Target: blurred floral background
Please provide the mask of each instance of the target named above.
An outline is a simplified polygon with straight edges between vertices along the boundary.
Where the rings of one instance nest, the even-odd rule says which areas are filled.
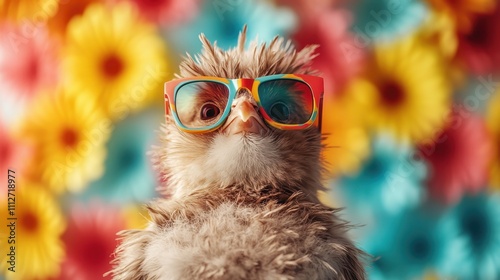
[[[360,247],[378,259],[368,268],[370,279],[500,279],[500,3],[495,0],[363,0],[353,1],[331,0],[102,0],[0,0],[0,215],[2,224],[0,234],[0,279],[99,279],[110,267],[110,257],[117,243],[115,233],[121,229],[145,227],[148,215],[140,206],[158,195],[155,188],[161,177],[152,170],[147,153],[156,140],[156,131],[164,119],[162,84],[172,78],[183,55],[197,52],[202,48],[197,35],[202,32],[224,49],[235,45],[238,32],[247,23],[250,37],[266,42],[279,35],[290,38],[299,49],[309,44],[319,44],[319,55],[312,64],[326,80],[323,133],[328,134],[324,156],[328,163],[330,191],[321,195],[326,204],[344,208],[343,217],[355,225],[352,235]],[[14,170],[16,175],[17,259],[15,273],[8,271],[7,216],[7,169]]]

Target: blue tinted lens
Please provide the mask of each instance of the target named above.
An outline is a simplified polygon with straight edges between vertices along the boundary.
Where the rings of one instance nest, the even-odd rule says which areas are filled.
[[[270,117],[276,122],[283,124],[304,124],[310,119],[314,109],[313,98],[313,94],[310,88],[305,82],[291,79],[278,79],[276,80],[266,81],[261,83],[258,88],[260,101],[263,108]]]

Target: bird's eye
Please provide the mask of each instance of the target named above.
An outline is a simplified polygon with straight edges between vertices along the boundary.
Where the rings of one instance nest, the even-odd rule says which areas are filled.
[[[290,117],[290,110],[289,106],[282,102],[276,102],[271,106],[270,110],[270,114],[273,119],[277,121],[284,122],[288,121]]]
[[[211,102],[206,102],[202,107],[200,112],[200,116],[201,120],[209,120],[214,118],[218,116],[220,112],[220,110],[215,104]]]

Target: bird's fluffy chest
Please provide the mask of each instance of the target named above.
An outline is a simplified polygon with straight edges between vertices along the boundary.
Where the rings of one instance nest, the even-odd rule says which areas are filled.
[[[289,225],[283,228],[283,222],[279,224],[262,209],[240,206],[227,202],[210,211],[198,213],[196,217],[190,221],[180,218],[175,219],[169,226],[163,228],[157,225],[152,225],[149,229],[155,232],[155,236],[145,249],[146,258],[151,260],[148,264],[151,275],[157,276],[162,279],[287,279],[286,273],[289,268],[295,269],[303,260],[304,254],[289,254],[296,250],[289,248],[295,244],[299,244],[299,234]]]
[[[298,197],[303,195],[298,193],[288,198],[284,203],[276,199],[257,201],[253,204],[238,194],[231,199],[219,197],[211,200],[206,195],[180,203],[163,201],[151,206],[153,222],[147,230],[149,236],[139,249],[144,253],[143,269],[151,279],[331,279],[339,269],[337,259],[342,257],[349,248],[343,246],[349,243],[342,237],[344,229],[342,225],[334,223],[331,209]]]

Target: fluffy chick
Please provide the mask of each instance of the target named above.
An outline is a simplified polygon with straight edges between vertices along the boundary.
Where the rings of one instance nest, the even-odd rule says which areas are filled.
[[[152,219],[146,230],[129,230],[121,232],[122,242],[115,254],[114,267],[111,273],[114,279],[291,279],[365,279],[363,264],[364,255],[345,234],[349,227],[337,215],[335,210],[321,204],[316,193],[322,189],[321,133],[314,127],[298,131],[280,130],[269,127],[262,134],[248,133],[231,134],[221,130],[203,134],[193,134],[182,132],[177,128],[171,116],[167,115],[166,122],[160,131],[161,145],[151,152],[155,167],[164,178],[161,190],[168,198],[155,200],[147,206]],[[179,77],[212,76],[231,78],[255,78],[268,75],[289,73],[310,74],[308,64],[315,57],[313,45],[297,52],[291,44],[278,37],[267,45],[254,42],[245,50],[246,32],[245,28],[239,38],[237,48],[225,51],[212,44],[201,34],[200,39],[204,47],[200,56],[189,56],[181,63]]]

